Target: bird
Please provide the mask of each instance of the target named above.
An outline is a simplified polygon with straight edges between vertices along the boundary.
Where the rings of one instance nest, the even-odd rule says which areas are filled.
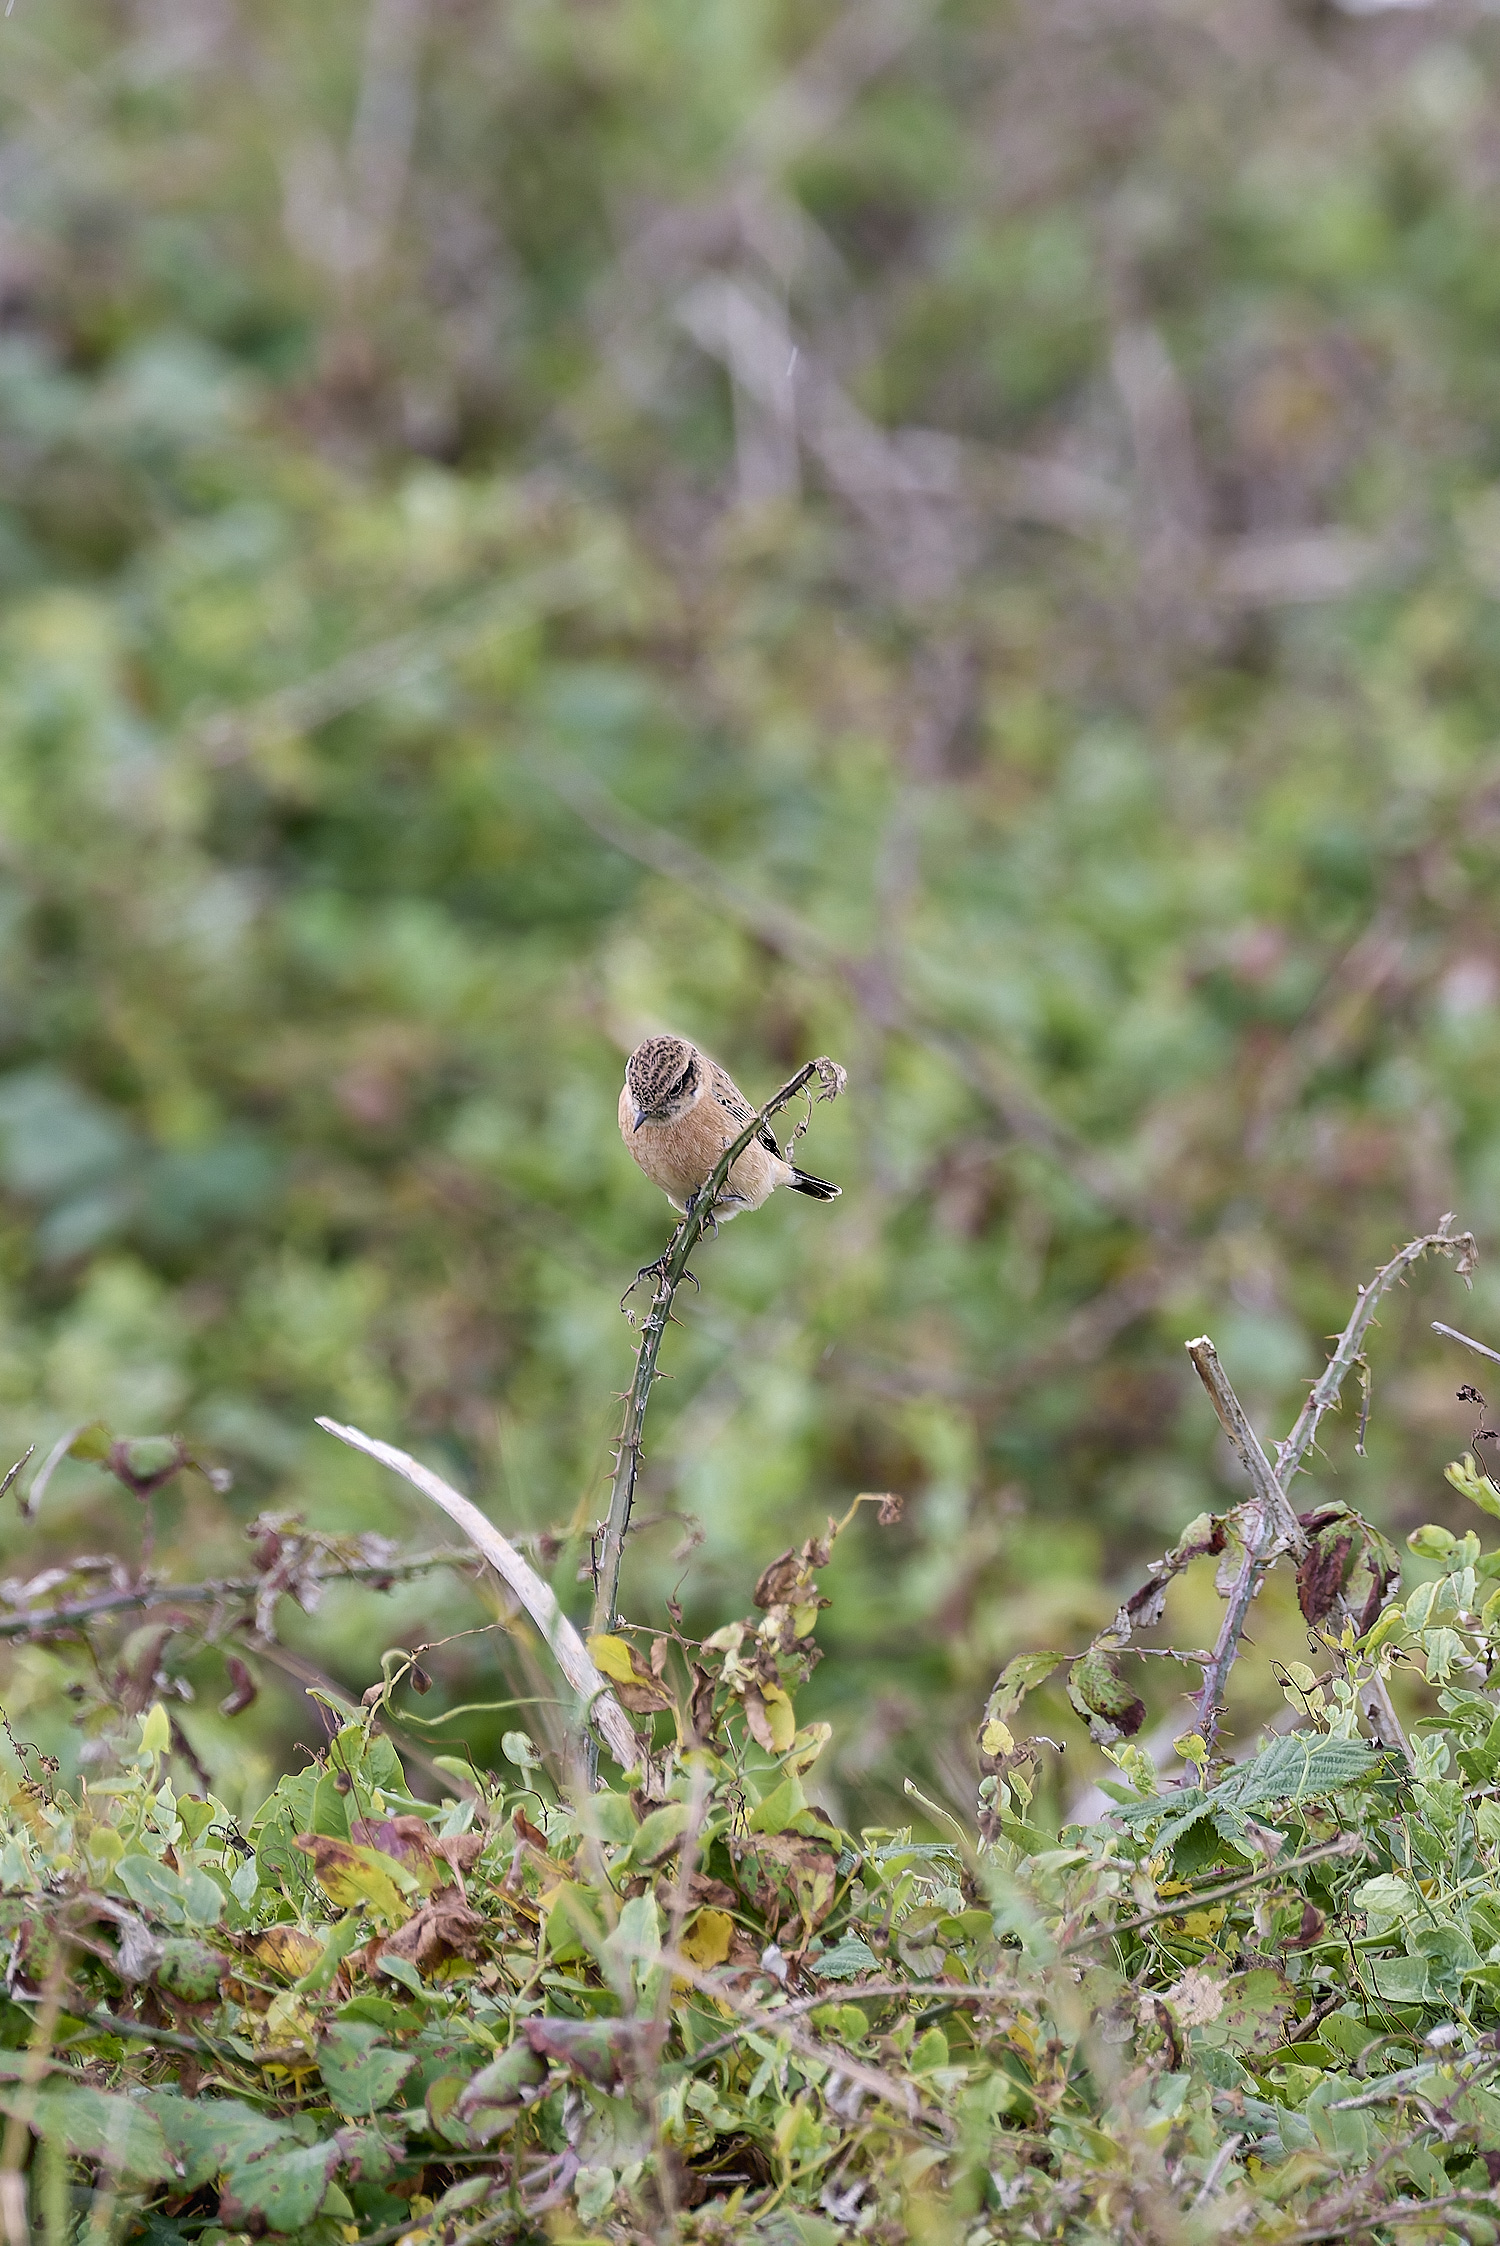
[[[757,1113],[724,1069],[687,1039],[660,1034],[643,1040],[629,1056],[618,1111],[622,1138],[638,1166],[680,1212],[689,1215],[720,1157]],[[783,1156],[768,1124],[763,1123],[733,1164],[711,1212],[717,1223],[759,1207],[782,1184],[814,1200],[829,1201],[840,1196],[843,1188],[801,1170]]]

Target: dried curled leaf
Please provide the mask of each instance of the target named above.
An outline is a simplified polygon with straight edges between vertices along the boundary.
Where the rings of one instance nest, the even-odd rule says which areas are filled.
[[[1301,1516],[1302,1524],[1309,1533],[1309,1545],[1297,1569],[1297,1594],[1303,1617],[1311,1624],[1318,1625],[1334,1611],[1354,1571],[1359,1554],[1357,1524],[1342,1506]]]

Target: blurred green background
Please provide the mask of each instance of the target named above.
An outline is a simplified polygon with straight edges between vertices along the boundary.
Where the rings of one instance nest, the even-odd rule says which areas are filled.
[[[573,1611],[631,1355],[619,1292],[670,1222],[615,1135],[623,1055],[650,1028],[691,1034],[760,1097],[814,1052],[851,1072],[803,1150],[846,1194],[827,1209],[785,1195],[705,1248],[656,1399],[627,1611],[655,1620],[674,1584],[699,1626],[744,1610],[759,1566],[865,1488],[905,1493],[903,1527],[852,1529],[829,1576],[828,1661],[800,1712],[835,1718],[830,1785],[850,1816],[898,1806],[903,1775],[969,1799],[971,1726],[999,1662],[1025,1645],[1078,1645],[1190,1515],[1239,1491],[1180,1344],[1206,1325],[1267,1434],[1286,1422],[1365,1271],[1449,1208],[1488,1241],[1500,1171],[1500,24],[1481,6],[1341,10],[1309,0],[512,0],[17,0],[0,36],[0,1430],[7,1457],[98,1414],[127,1434],[180,1429],[236,1476],[228,1501],[190,1477],[158,1502],[157,1564],[186,1577],[246,1564],[241,1525],[261,1507],[441,1542],[418,1499],[312,1430],[323,1411],[415,1448],[548,1557]],[[1500,1258],[1468,1299],[1445,1271],[1415,1286],[1381,1334],[1368,1459],[1346,1411],[1304,1492],[1362,1501],[1393,1531],[1458,1507],[1436,1476],[1474,1427],[1425,1321],[1444,1315],[1500,1341]],[[387,1644],[483,1621],[479,1596],[442,1575],[387,1597],[342,1593],[290,1635],[356,1691]],[[230,1725],[212,1661],[181,1721],[225,1792],[252,1802],[315,1722],[291,1679]],[[70,1462],[28,1530],[4,1507],[5,1574],[138,1544],[135,1500]],[[66,1753],[70,1654],[8,1659],[6,1707]],[[488,1635],[434,1657],[439,1694],[466,1703],[523,1674]]]

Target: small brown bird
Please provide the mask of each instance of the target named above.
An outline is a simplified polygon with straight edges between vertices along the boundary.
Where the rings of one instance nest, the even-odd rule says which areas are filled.
[[[756,1112],[721,1066],[686,1040],[666,1035],[646,1039],[630,1056],[619,1104],[619,1124],[626,1146],[645,1175],[666,1193],[673,1206],[686,1213],[723,1153]],[[769,1126],[764,1124],[734,1163],[712,1211],[719,1222],[761,1206],[775,1188],[783,1184],[818,1201],[840,1196],[841,1187],[805,1173],[783,1157]]]

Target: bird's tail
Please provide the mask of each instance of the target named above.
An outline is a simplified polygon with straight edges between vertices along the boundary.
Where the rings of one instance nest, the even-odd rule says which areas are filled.
[[[840,1186],[813,1176],[793,1167],[792,1175],[787,1182],[791,1189],[819,1201],[829,1201],[840,1196],[842,1191]]]

